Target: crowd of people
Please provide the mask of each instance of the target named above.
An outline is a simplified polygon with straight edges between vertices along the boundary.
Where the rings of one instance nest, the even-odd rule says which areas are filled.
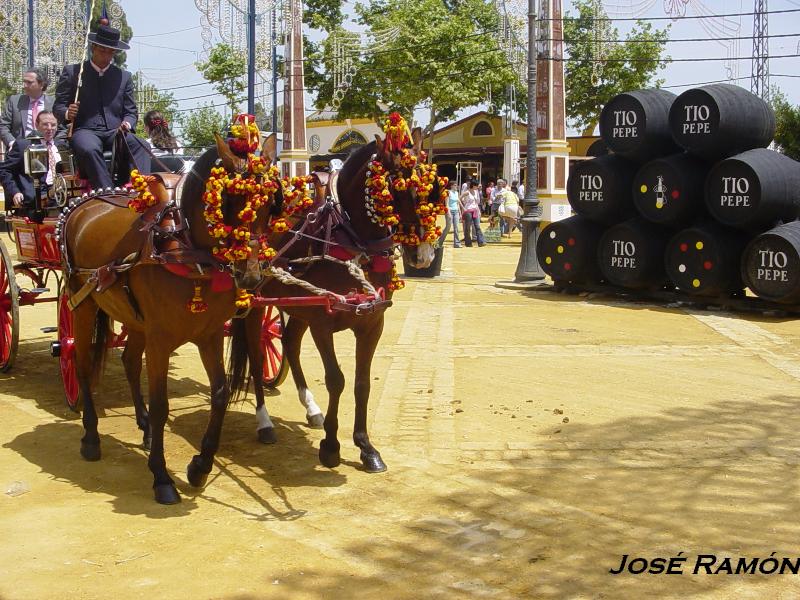
[[[93,189],[113,187],[127,182],[131,170],[135,168],[144,173],[150,173],[151,158],[180,152],[179,146],[162,114],[152,110],[144,116],[144,132],[150,139],[144,140],[135,134],[139,118],[131,73],[113,64],[114,55],[119,51],[129,49],[116,28],[101,24],[96,31],[89,34],[90,54],[88,61],[64,67],[53,95],[48,93],[49,81],[44,69],[32,68],[23,74],[23,93],[10,96],[6,101],[0,117],[0,138],[7,150],[6,159],[0,163],[0,182],[3,186],[7,207],[13,207],[33,218],[38,210],[37,194],[42,198],[50,195],[54,176],[60,169],[61,154],[58,149],[70,148],[83,175]],[[47,145],[49,158],[46,172],[36,181],[25,171],[24,152],[33,142]],[[116,140],[120,163],[117,180],[113,180],[104,152],[111,151]]]
[[[485,245],[485,236],[481,226],[481,215],[487,215],[489,226],[499,228],[501,237],[510,237],[515,228],[519,227],[518,222],[521,212],[521,198],[524,194],[524,190],[518,181],[512,181],[510,187],[504,179],[498,179],[496,184],[491,180],[483,191],[478,181],[472,178],[463,184],[459,190],[458,182],[451,182],[448,194],[445,228],[443,234],[444,239],[453,229],[453,248],[459,248],[463,246],[471,247],[474,240],[480,248]]]

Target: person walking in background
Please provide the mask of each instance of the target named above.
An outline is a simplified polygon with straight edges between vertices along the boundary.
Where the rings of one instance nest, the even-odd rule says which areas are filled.
[[[497,212],[502,218],[505,224],[506,236],[510,238],[513,231],[517,225],[517,221],[519,214],[520,201],[518,196],[514,190],[518,189],[517,181],[513,181],[511,189],[506,189],[502,195],[502,202]],[[501,227],[501,237],[503,235]]]
[[[177,141],[170,131],[168,123],[159,111],[151,110],[145,114],[143,121],[145,130],[152,148],[154,156],[165,156],[182,153]]]
[[[52,111],[54,101],[54,97],[45,93],[49,83],[49,78],[43,69],[35,68],[24,72],[23,77],[23,94],[17,94],[9,96],[0,115],[0,138],[9,150],[17,138],[23,138],[36,133],[36,121],[38,114],[42,111]],[[61,138],[61,133],[57,132],[58,137]]]
[[[461,246],[459,235],[459,224],[461,220],[460,216],[458,183],[454,181],[450,183],[447,202],[448,208],[445,214],[446,225],[442,238],[446,240],[447,235],[452,225],[454,238],[454,248],[460,248]]]
[[[485,242],[480,225],[480,200],[481,194],[479,185],[477,181],[473,180],[469,183],[469,189],[459,196],[459,205],[464,223],[464,244],[469,247],[472,247],[472,228],[475,227],[475,235],[478,246],[484,246]]]
[[[493,198],[495,190],[495,182],[491,179],[486,187],[482,204],[482,211],[484,215],[491,216],[491,205]]]
[[[497,185],[494,191],[494,194],[491,205],[491,217],[499,220],[501,235],[505,232],[505,221],[499,213],[499,209],[503,202],[503,195],[507,188],[507,182],[502,178],[497,180]]]

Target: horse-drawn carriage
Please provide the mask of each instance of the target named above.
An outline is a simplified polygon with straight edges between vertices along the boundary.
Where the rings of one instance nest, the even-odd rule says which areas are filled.
[[[435,220],[444,214],[447,180],[437,176],[435,165],[426,162],[419,127],[412,132],[396,112],[385,121],[385,136],[351,154],[336,178],[278,176],[275,135],[266,138],[259,154],[260,135],[251,114],[233,124],[228,141],[218,137],[216,146],[199,157],[177,193],[178,183],[157,174],[149,178],[132,171],[132,189],[101,190],[72,199],[54,222],[10,219],[22,262],[15,266],[3,248],[1,354],[9,367],[18,331],[18,305],[42,302],[48,273],[56,278],[59,319],[57,346],[66,382],[74,375],[74,402],[81,398],[84,432],[79,451],[86,460],[100,459],[100,441],[92,384],[108,348],[124,342],[123,363],[153,477],[155,500],[166,505],[181,500],[164,460],[164,428],[169,412],[166,383],[171,351],[189,341],[196,345],[210,382],[210,419],[198,453],[189,464],[186,477],[192,486],[203,486],[212,467],[229,399],[254,381],[259,441],[270,441],[271,422],[264,406],[263,381],[278,383],[285,375],[284,354],[309,422],[325,426],[318,457],[327,468],[340,465],[337,406],[345,384],[332,340],[334,333],[348,329],[355,334],[355,416],[353,439],[366,472],[383,472],[387,467],[367,435],[367,408],[371,383],[370,371],[393,290],[403,287],[394,267],[395,248],[401,245],[408,264],[418,269],[431,265],[441,232]],[[301,339],[310,331],[324,365],[329,407],[324,419],[309,390],[299,361]],[[140,391],[142,357],[147,353],[148,408]],[[21,292],[15,277],[31,273],[35,287]],[[223,364],[223,339],[230,333],[230,358],[227,373]],[[110,320],[125,325],[123,332],[111,334]],[[289,315],[285,325],[278,309]]]

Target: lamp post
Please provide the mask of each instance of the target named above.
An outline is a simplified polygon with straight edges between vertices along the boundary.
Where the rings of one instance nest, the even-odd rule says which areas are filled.
[[[255,114],[255,67],[256,25],[256,0],[249,0],[248,7],[247,21],[248,27],[248,52],[247,75],[247,89],[248,93],[247,106],[247,110],[248,114]]]
[[[514,280],[517,283],[525,283],[544,279],[545,274],[541,269],[536,253],[536,243],[538,239],[542,210],[537,195],[537,166],[536,155],[537,143],[536,102],[537,58],[536,0],[528,0],[528,53],[527,90],[528,94],[527,105],[527,151],[526,160],[527,180],[525,197],[523,203],[523,215],[521,219],[522,246]]]

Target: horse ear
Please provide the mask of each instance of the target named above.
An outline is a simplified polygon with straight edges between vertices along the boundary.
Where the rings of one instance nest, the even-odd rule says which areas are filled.
[[[219,156],[226,170],[230,172],[238,172],[237,168],[239,160],[231,150],[226,143],[218,133],[214,133]]]
[[[375,134],[376,148],[376,153],[380,158],[384,153],[385,144],[384,141],[379,134]]]
[[[416,154],[420,153],[422,149],[423,139],[423,135],[421,127],[415,127],[412,132],[411,137],[412,137],[413,147]]]
[[[274,132],[265,138],[261,151],[261,156],[267,158],[267,166],[269,166],[276,162],[277,154],[277,137]]]

